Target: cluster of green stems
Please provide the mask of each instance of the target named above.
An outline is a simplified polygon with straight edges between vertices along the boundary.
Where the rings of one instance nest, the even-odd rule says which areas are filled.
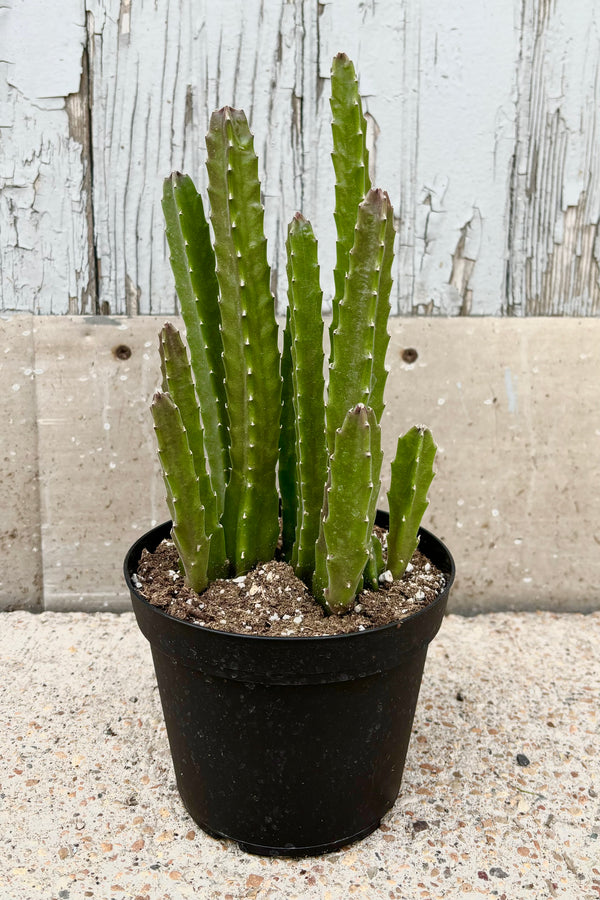
[[[188,346],[173,326],[166,323],[159,336],[163,389],[154,395],[152,410],[175,542],[188,585],[200,593],[215,578],[239,575],[275,557],[281,536],[281,553],[329,613],[343,613],[352,607],[363,585],[377,590],[384,568],[400,579],[414,551],[432,477],[435,446],[428,428],[414,427],[398,441],[388,496],[390,515],[386,558],[373,528],[381,483],[381,418],[383,413],[394,238],[394,215],[388,194],[370,185],[365,122],[353,63],[342,53],[333,60],[331,97],[337,241],[327,386],[324,375],[323,322],[317,244],[310,222],[297,212],[287,230],[288,308],[281,352],[264,230],[257,157],[244,112],[227,107],[213,113],[206,141],[210,227],[201,197],[189,177],[176,172],[165,181],[163,203],[168,245]]]

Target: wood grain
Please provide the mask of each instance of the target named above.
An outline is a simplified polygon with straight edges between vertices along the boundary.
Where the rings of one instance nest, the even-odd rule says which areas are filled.
[[[65,0],[57,17],[45,0],[9,0],[0,10],[0,215],[1,309],[36,313],[169,314],[177,311],[166,251],[160,202],[162,180],[173,168],[187,171],[204,190],[204,136],[211,110],[225,104],[245,107],[253,129],[260,165],[273,288],[280,311],[286,304],[284,245],[287,224],[297,209],[312,221],[318,239],[325,301],[331,297],[335,242],[329,113],[329,73],[332,56],[342,48],[355,60],[368,123],[373,181],[388,190],[396,213],[397,241],[393,311],[406,315],[596,315],[600,312],[599,183],[600,22],[589,0],[516,0],[513,4],[460,0],[449,6],[433,0],[269,0],[197,0]]]

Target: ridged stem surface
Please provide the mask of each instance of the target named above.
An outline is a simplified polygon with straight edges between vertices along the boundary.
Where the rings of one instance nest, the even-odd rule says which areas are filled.
[[[336,430],[340,427],[348,410],[358,403],[369,404],[373,381],[374,353],[382,347],[381,323],[377,316],[386,246],[390,208],[388,195],[380,190],[371,190],[359,207],[357,224],[344,295],[339,305],[339,317],[335,336],[336,350],[329,368],[329,382],[327,406],[327,442],[329,453],[333,451]],[[378,337],[377,348],[375,342],[376,333]]]
[[[392,285],[392,266],[394,258],[394,242],[395,236],[393,210],[387,193],[382,192],[386,220],[377,289],[377,294],[375,311],[373,341],[373,356],[371,376],[371,386],[368,404],[374,411],[378,422],[380,423],[384,407],[384,393],[388,372],[385,363],[387,350],[389,342],[388,321],[391,308],[390,301],[390,296]]]
[[[225,487],[229,466],[227,416],[224,393],[219,334],[219,311],[216,293],[215,261],[201,199],[188,176],[175,173],[164,181],[162,204],[170,253],[170,259],[190,353],[205,435],[206,452],[217,500],[219,514],[223,510]]]
[[[224,532],[219,520],[217,508],[217,500],[207,468],[204,444],[204,436],[200,418],[200,413],[187,351],[179,333],[172,324],[166,323],[160,334],[161,352],[169,395],[179,411],[193,459],[201,501],[205,509],[205,531],[210,540],[210,552],[208,566],[208,576],[210,580],[226,576],[227,572]]]
[[[325,434],[323,323],[321,311],[322,303],[322,292],[320,288],[317,244],[310,222],[297,213],[288,229],[287,252],[288,293],[290,316],[292,371],[294,394],[298,504],[296,534],[292,562],[298,576],[310,586],[315,564],[315,543],[318,537],[324,486],[327,478],[327,458]]]
[[[220,295],[221,322],[230,435],[231,476],[226,488],[223,522],[228,556],[238,573],[246,571],[260,560],[268,560],[273,557],[279,534],[279,501],[276,484],[281,408],[281,376],[274,303],[270,288],[270,270],[267,260],[257,160],[244,112],[226,107],[212,114],[207,138],[209,189]]]
[[[201,502],[196,471],[186,432],[179,411],[168,393],[156,392],[151,406],[168,504],[173,522],[172,536],[180,557],[188,585],[199,593],[207,587],[208,580],[209,541],[205,528],[205,510]]]
[[[342,426],[336,434],[334,454],[330,457],[328,482],[326,488],[320,530],[316,548],[316,562],[312,594],[332,613],[341,614],[352,607],[368,559],[372,529],[369,520],[369,511],[373,488],[371,447],[372,438],[367,407],[359,404],[348,412]]]
[[[396,456],[391,466],[391,481],[388,493],[389,509],[388,554],[387,564],[395,579],[401,578],[418,544],[418,530],[424,513],[428,505],[427,492],[434,476],[433,465],[436,449],[431,433],[427,428],[415,426],[398,440]]]
[[[282,384],[282,402],[278,478],[281,501],[282,523],[282,551],[285,561],[291,561],[295,538],[298,501],[296,482],[297,473],[296,450],[296,432],[294,402],[294,389],[292,371],[291,334],[290,327],[290,310],[289,305],[286,311],[286,323],[283,335],[283,344],[281,362]]]
[[[332,322],[330,327],[331,347],[331,357],[334,358],[335,343],[335,331],[338,321],[338,305],[344,295],[345,281],[349,266],[348,255],[353,245],[358,206],[370,188],[368,165],[368,153],[366,145],[366,121],[363,114],[356,73],[353,64],[345,54],[341,53],[333,59],[331,74],[331,98],[333,150],[332,158],[336,180],[335,189],[335,209],[334,216],[337,234],[334,276],[335,292],[332,304]]]

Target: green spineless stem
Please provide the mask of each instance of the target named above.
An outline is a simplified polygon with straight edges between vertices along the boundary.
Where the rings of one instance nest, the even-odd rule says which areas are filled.
[[[349,610],[353,604],[368,558],[372,530],[369,524],[369,508],[373,486],[372,480],[371,433],[368,410],[363,404],[359,404],[348,412],[341,427],[336,434],[335,449],[330,459],[329,475],[326,491],[326,499],[316,551],[315,575],[313,581],[313,594],[330,613],[341,614]]]
[[[204,308],[210,304],[198,302],[193,285],[187,251],[189,246],[184,234],[185,223],[190,214],[188,209],[191,180],[179,173],[175,173],[164,181],[162,205],[166,226],[166,233],[170,251],[170,259],[190,353],[205,435],[206,452],[216,494],[219,513],[223,508],[226,478],[229,466],[227,448],[227,424],[219,417],[219,411],[223,415],[223,404],[214,401],[219,394],[218,377],[214,372],[203,329],[203,316],[214,321],[216,311]],[[197,214],[202,204],[197,194],[197,199],[194,209]],[[208,242],[208,235],[203,232],[204,243]],[[205,248],[205,254],[210,261],[210,253]],[[205,325],[208,330],[212,333],[212,327]],[[180,207],[181,203],[185,209],[183,213]],[[210,263],[207,267],[210,273]]]
[[[344,295],[346,277],[349,267],[349,254],[354,242],[354,234],[358,207],[370,188],[368,165],[368,153],[366,145],[366,121],[363,114],[356,73],[353,64],[345,53],[340,53],[333,60],[331,74],[331,98],[333,150],[332,157],[336,181],[335,186],[335,209],[334,216],[337,234],[334,276],[335,292],[332,303],[332,322],[330,327],[331,349],[331,359],[335,358],[336,339],[335,332],[338,322],[338,306]]]
[[[388,208],[389,200],[382,190],[371,190],[359,208],[354,244],[350,256],[350,264],[343,298],[339,305],[339,318],[335,337],[337,349],[329,368],[329,381],[327,411],[327,442],[329,453],[333,451],[336,430],[340,427],[347,410],[356,403],[368,404],[373,380],[373,358],[377,308],[379,297],[380,274],[386,248],[385,238],[388,225]]]
[[[401,578],[418,544],[418,528],[428,504],[427,493],[434,475],[433,469],[436,447],[430,432],[427,428],[414,426],[398,442],[396,456],[391,466],[391,481],[388,493],[389,509],[388,554],[387,561],[388,567],[395,579]]]
[[[290,307],[286,311],[286,323],[283,335],[283,345],[281,361],[282,385],[282,403],[278,478],[281,501],[282,523],[282,553],[285,560],[291,560],[296,531],[297,507],[298,503],[296,483],[297,468],[296,453],[296,432],[293,396],[294,392],[292,373],[291,333],[290,328]]]
[[[151,407],[158,446],[159,455],[167,497],[167,502],[172,518],[172,537],[184,568],[186,580],[189,586],[199,593],[205,589],[208,583],[209,538],[206,533],[204,507],[201,502],[194,462],[180,414],[168,393],[156,392]]]
[[[310,585],[315,565],[315,543],[318,538],[323,491],[327,475],[327,458],[325,438],[323,323],[321,314],[322,292],[320,288],[317,243],[310,223],[298,212],[289,226],[286,246],[291,343],[292,373],[294,396],[297,478],[297,513],[296,538],[293,549],[292,564],[299,578]]]
[[[257,158],[254,152],[253,141],[244,112],[226,107],[212,114],[206,141],[211,211],[220,295],[223,352],[229,420],[231,475],[226,488],[223,521],[228,556],[238,574],[247,571],[259,561],[273,558],[279,535],[279,500],[276,484],[281,408],[280,356],[277,343],[277,327],[266,252]]]
[[[204,436],[200,418],[200,412],[187,351],[179,333],[170,323],[166,323],[161,332],[161,352],[169,395],[178,409],[185,429],[197,477],[201,501],[205,509],[205,530],[210,540],[210,551],[208,567],[208,576],[210,580],[220,577],[225,577],[228,571],[225,548],[224,534],[217,511],[217,500],[207,468],[204,443]]]

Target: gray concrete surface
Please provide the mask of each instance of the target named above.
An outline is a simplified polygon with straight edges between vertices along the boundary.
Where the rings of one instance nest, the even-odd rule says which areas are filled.
[[[208,838],[186,814],[176,791],[148,646],[139,633],[131,615],[17,612],[0,614],[0,761],[0,900],[124,900],[176,900],[193,897],[205,900],[341,900],[353,896],[379,900],[432,900],[479,897],[596,900],[600,894],[600,612],[587,616],[546,613],[500,613],[470,618],[448,617],[430,649],[401,795],[380,829],[361,843],[325,857],[300,860],[263,859],[243,854],[236,845]],[[525,754],[531,764],[520,767],[516,754]]]
[[[454,612],[541,608],[584,612],[600,608],[600,491],[600,417],[596,388],[600,380],[600,319],[543,319],[404,318],[392,320],[386,409],[382,423],[385,454],[381,503],[383,507],[397,435],[415,423],[429,424],[439,448],[425,524],[447,542],[457,561],[457,578],[450,603]],[[0,459],[4,459],[0,483],[0,546],[5,564],[0,575],[0,609],[127,610],[129,602],[119,568],[127,547],[153,524],[168,517],[147,404],[158,382],[157,332],[163,320],[153,317],[87,319],[83,318],[17,316],[0,322],[0,376],[7,387],[1,398]],[[405,348],[415,348],[419,356],[412,365],[402,361]]]

